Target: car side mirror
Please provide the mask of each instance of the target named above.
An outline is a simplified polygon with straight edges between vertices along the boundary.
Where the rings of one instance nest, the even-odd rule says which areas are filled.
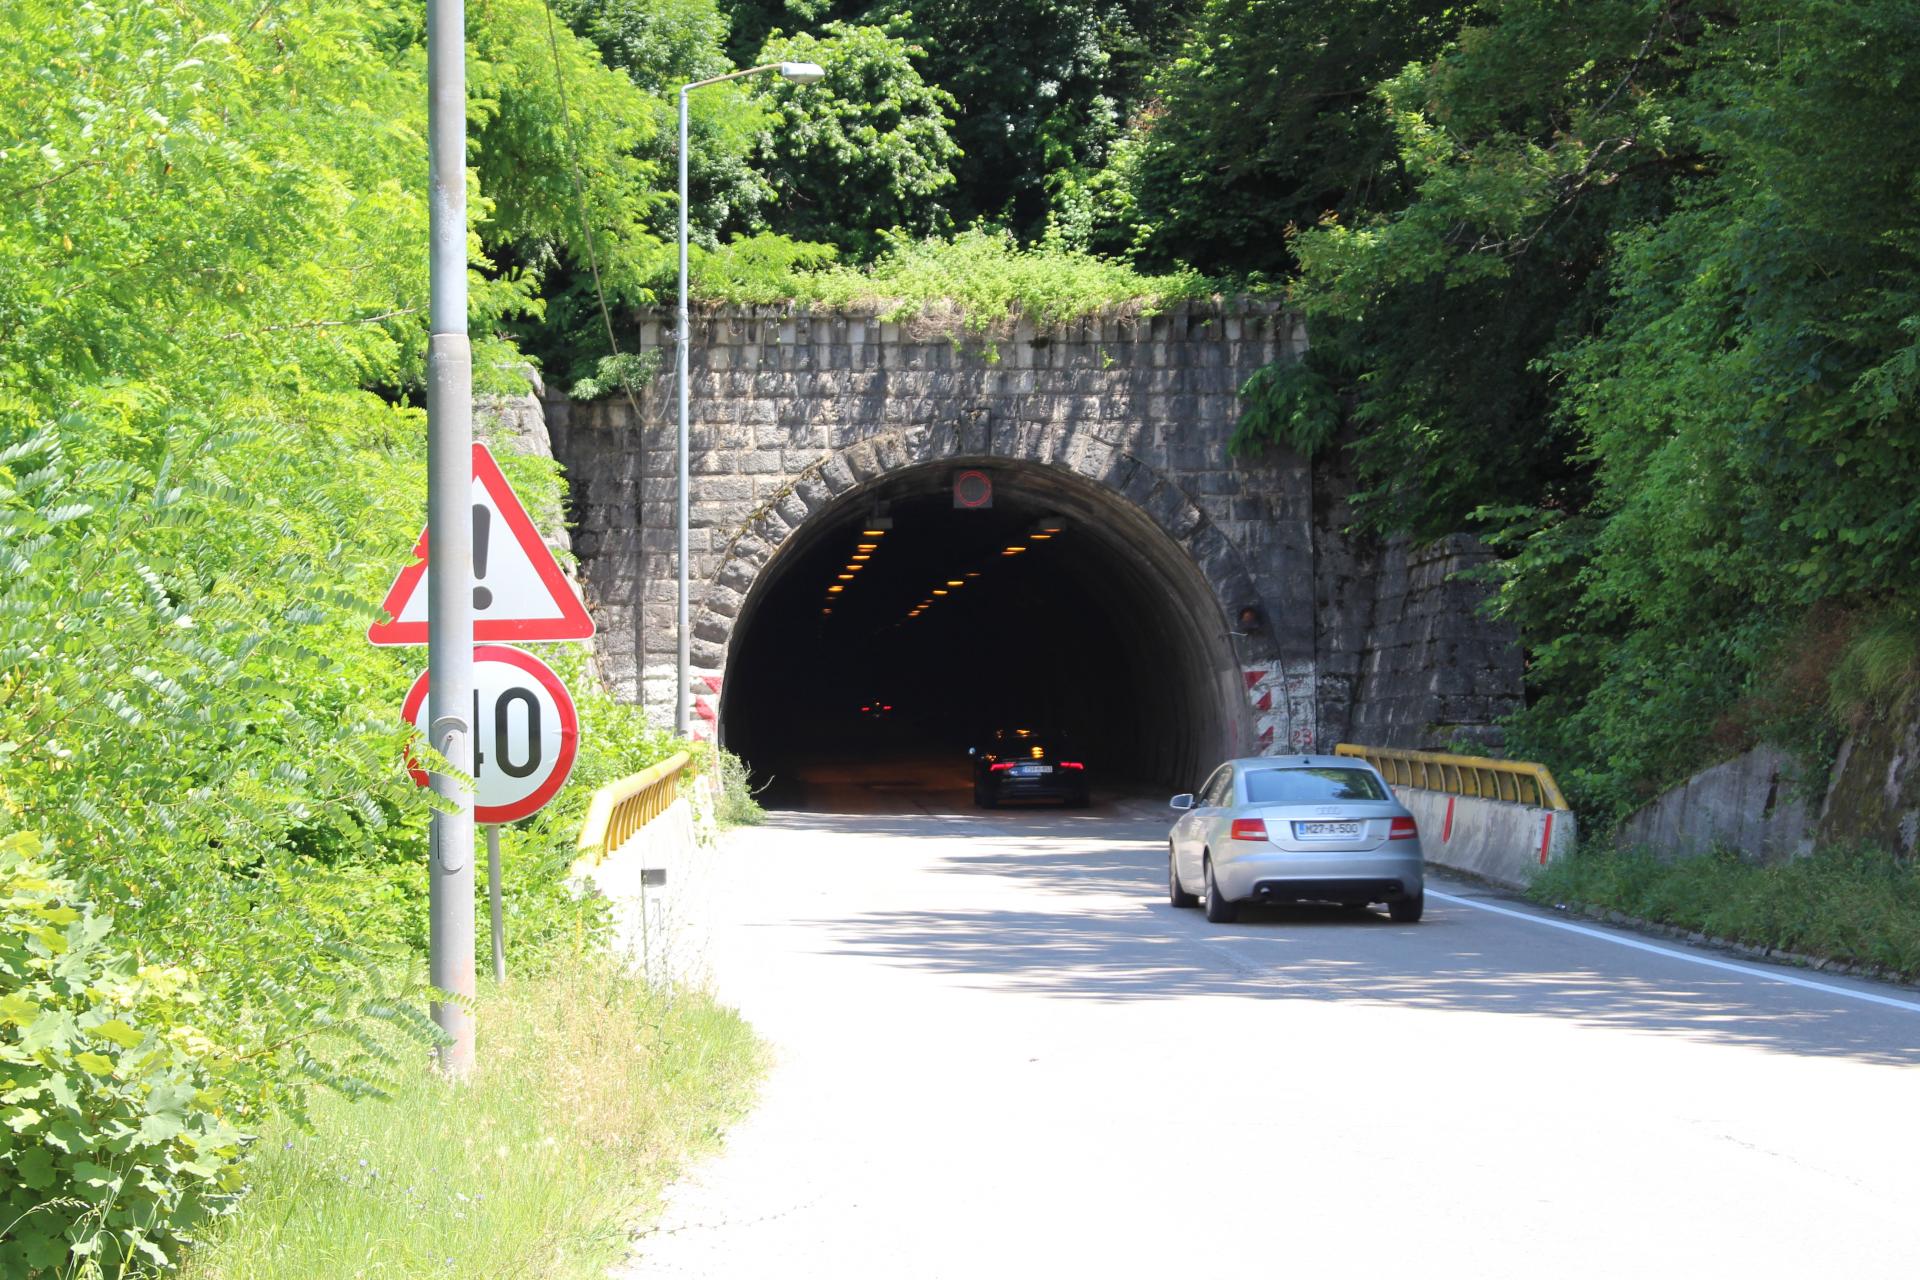
[[[1170,808],[1177,810],[1188,810],[1193,808],[1195,804],[1195,796],[1191,793],[1182,793],[1172,797],[1169,803]]]

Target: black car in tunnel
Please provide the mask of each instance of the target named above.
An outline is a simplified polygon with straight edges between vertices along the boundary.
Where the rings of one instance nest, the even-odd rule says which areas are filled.
[[[1028,728],[1004,728],[993,731],[983,744],[969,749],[973,762],[973,792],[976,805],[992,809],[1009,800],[1055,800],[1071,807],[1085,807],[1089,801],[1089,780],[1084,755],[1058,730],[1044,732]]]

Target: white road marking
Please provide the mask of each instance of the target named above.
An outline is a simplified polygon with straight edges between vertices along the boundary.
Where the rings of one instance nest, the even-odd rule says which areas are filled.
[[[1625,947],[1703,966],[1920,1014],[1920,1002],[1904,1000],[1752,966],[1726,961],[1650,943],[1618,934],[1440,892],[1429,887],[1425,892],[1429,897],[1604,941]]]

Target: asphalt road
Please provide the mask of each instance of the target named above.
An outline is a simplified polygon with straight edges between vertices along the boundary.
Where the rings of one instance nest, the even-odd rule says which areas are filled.
[[[809,1278],[1348,1276],[1406,1273],[1475,1276],[1911,1277],[1920,1271],[1920,1222],[1913,1208],[1920,1137],[1920,993],[1809,974],[1580,924],[1464,882],[1430,881],[1427,920],[1414,927],[1338,910],[1263,909],[1225,927],[1165,904],[1163,810],[1112,796],[1088,812],[970,810],[950,770],[899,765],[819,771],[804,793],[814,812],[787,812],[724,839],[715,870],[726,887],[708,946],[716,987],[768,1037],[776,1059],[759,1107],[673,1191],[664,1221],[640,1240],[630,1277]]]

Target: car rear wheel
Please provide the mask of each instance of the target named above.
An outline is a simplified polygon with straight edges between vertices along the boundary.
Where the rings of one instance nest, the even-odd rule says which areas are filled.
[[[1211,923],[1232,923],[1237,915],[1237,904],[1226,900],[1220,892],[1209,858],[1203,864],[1203,871],[1205,894],[1204,904],[1205,918]]]
[[[1198,896],[1183,889],[1178,876],[1173,848],[1170,843],[1168,853],[1168,894],[1171,905],[1176,908],[1191,908],[1197,906],[1199,902]]]
[[[977,807],[988,809],[998,808],[998,800],[991,786],[977,782],[974,786],[974,801]]]
[[[1389,914],[1392,921],[1399,923],[1417,923],[1422,919],[1424,908],[1424,892],[1394,900],[1389,905]]]

